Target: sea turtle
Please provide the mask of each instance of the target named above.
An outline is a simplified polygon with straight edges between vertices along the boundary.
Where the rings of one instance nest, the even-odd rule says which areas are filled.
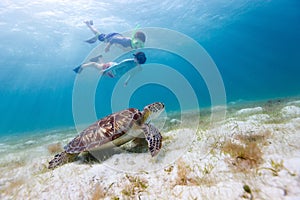
[[[134,108],[130,108],[107,116],[99,120],[84,130],[64,147],[64,151],[56,155],[49,163],[48,169],[52,169],[56,167],[72,161],[82,152],[98,151],[99,150],[119,146],[134,139],[144,133],[146,141],[148,142],[148,147],[152,156],[157,155],[160,150],[162,142],[162,137],[158,129],[149,123],[151,119],[156,118],[164,109],[164,103],[157,102],[145,106],[143,111]]]

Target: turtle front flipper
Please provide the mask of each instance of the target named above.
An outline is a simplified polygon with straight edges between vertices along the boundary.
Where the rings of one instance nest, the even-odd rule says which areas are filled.
[[[158,154],[161,148],[162,144],[162,137],[158,129],[151,124],[145,124],[141,127],[145,135],[145,138],[148,143],[148,147],[150,151],[152,157],[153,157]]]
[[[73,161],[74,159],[78,154],[70,154],[65,151],[64,151],[60,153],[55,155],[54,158],[55,159],[52,159],[49,163],[48,169],[53,169],[59,166],[69,162]]]

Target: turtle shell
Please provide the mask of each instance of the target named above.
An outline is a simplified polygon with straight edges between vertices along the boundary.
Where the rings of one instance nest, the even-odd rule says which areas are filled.
[[[91,151],[96,150],[102,146],[107,143],[115,140],[125,134],[135,126],[140,125],[139,122],[142,118],[142,114],[139,110],[134,108],[130,108],[107,116],[99,120],[85,129],[77,136],[70,142],[64,147],[67,153],[73,154],[78,153],[85,151]]]

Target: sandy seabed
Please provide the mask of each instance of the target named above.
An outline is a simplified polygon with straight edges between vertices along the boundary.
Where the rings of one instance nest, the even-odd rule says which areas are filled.
[[[175,116],[167,116],[165,125],[162,131],[163,139],[163,147],[158,157],[152,158],[146,149],[127,151],[131,148],[130,143],[108,155],[101,157],[100,161],[91,161],[83,156],[75,162],[66,164],[53,170],[48,170],[47,165],[61,145],[65,145],[77,134],[75,130],[56,131],[26,136],[12,136],[8,138],[2,137],[0,145],[0,199],[300,199],[300,100],[295,99],[282,99],[242,105],[228,106],[226,118],[216,122],[211,121],[209,115],[201,115],[199,121],[195,113],[185,114],[184,120]],[[184,123],[187,121],[197,122],[197,127]]]

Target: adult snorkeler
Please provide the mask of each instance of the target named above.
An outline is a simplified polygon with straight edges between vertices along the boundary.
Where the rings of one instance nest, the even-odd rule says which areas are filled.
[[[146,61],[146,57],[144,53],[142,52],[138,52],[134,54],[133,53],[134,58],[126,59],[118,63],[114,62],[108,62],[106,63],[102,62],[102,57],[101,55],[91,59],[94,60],[80,65],[74,69],[72,70],[77,73],[81,73],[81,72],[84,68],[93,67],[99,70],[101,74],[108,76],[112,78],[119,76],[126,73],[126,72],[130,71],[129,75],[125,81],[123,86],[127,86],[128,83],[134,75],[142,70],[141,64],[144,64]]]
[[[134,49],[143,48],[146,40],[146,37],[144,33],[140,31],[135,31],[132,37],[133,38],[128,37],[124,37],[122,34],[113,32],[114,33],[103,34],[105,33],[100,33],[97,29],[93,27],[93,22],[94,21],[90,20],[88,21],[84,21],[84,22],[88,27],[95,35],[95,36],[85,41],[86,42],[90,43],[94,43],[98,40],[107,44],[105,48],[105,52],[109,51],[111,46],[113,45],[117,45],[118,46],[124,50],[130,50]]]

